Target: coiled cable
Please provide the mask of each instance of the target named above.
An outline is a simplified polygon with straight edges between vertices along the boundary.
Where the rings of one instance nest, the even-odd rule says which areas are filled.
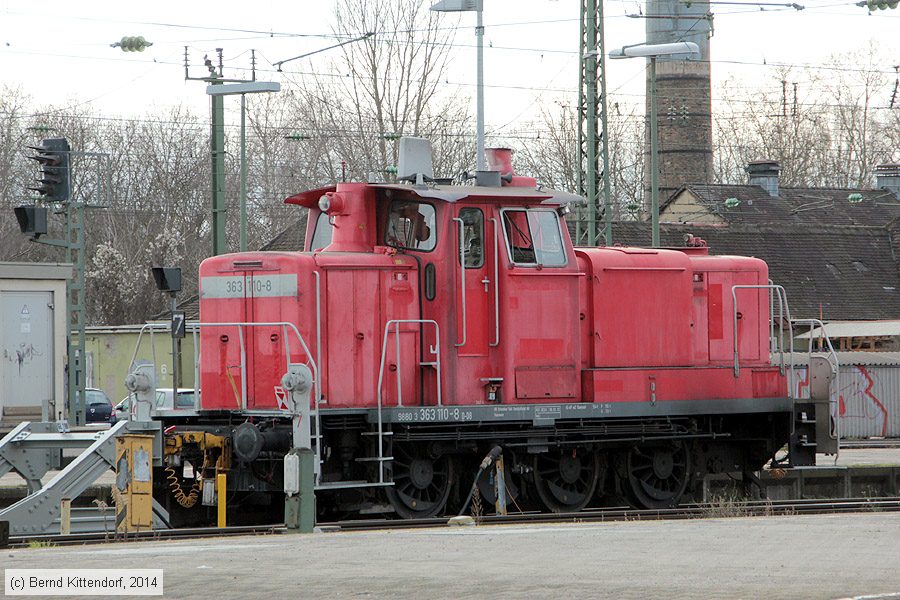
[[[177,474],[175,470],[172,466],[167,466],[165,470],[170,489],[176,501],[184,508],[191,508],[195,506],[199,497],[200,490],[202,483],[202,475],[196,478],[189,493],[185,494],[183,490]]]

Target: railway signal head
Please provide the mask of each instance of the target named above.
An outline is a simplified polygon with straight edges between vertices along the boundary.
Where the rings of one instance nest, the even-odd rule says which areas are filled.
[[[158,290],[174,295],[181,290],[181,269],[178,267],[162,267],[152,266],[151,271]]]
[[[22,205],[14,208],[14,212],[21,232],[36,239],[42,235],[47,233],[48,208],[34,205]]]
[[[47,200],[58,202],[67,202],[70,198],[70,147],[68,141],[64,138],[57,137],[44,139],[39,146],[29,146],[38,153],[29,157],[39,163],[41,171],[37,186],[28,188],[37,192]]]

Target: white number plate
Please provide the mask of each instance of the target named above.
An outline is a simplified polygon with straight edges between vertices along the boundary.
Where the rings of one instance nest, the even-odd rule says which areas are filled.
[[[219,298],[272,297],[292,297],[297,295],[298,289],[297,274],[260,275],[251,276],[209,276],[201,278],[201,297],[205,299]]]

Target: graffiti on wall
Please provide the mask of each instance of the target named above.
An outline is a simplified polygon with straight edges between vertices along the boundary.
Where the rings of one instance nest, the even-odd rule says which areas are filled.
[[[842,373],[841,386],[839,398],[839,413],[842,421],[853,420],[859,420],[870,421],[877,435],[887,436],[889,413],[885,405],[879,397],[883,392],[883,386],[877,384],[877,375],[864,365],[853,365],[853,371],[846,374]]]
[[[30,343],[22,342],[12,349],[4,348],[3,353],[4,359],[17,364],[18,375],[22,376],[23,366],[32,362],[35,357],[43,356],[43,354],[39,351]]]
[[[897,376],[891,370],[862,365],[841,365],[838,385],[837,408],[842,434],[848,437],[900,437],[900,431],[894,431],[890,426],[891,408],[900,409],[897,401],[891,402],[891,386],[896,386]],[[795,385],[796,398],[809,398],[809,385],[807,368],[800,368]],[[896,396],[895,389],[892,396]]]

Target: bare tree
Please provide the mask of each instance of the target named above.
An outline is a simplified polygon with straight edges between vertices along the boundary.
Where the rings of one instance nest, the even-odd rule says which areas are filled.
[[[871,45],[865,49],[849,54],[835,56],[818,71],[804,71],[800,74],[790,69],[780,69],[773,78],[773,85],[765,90],[743,87],[735,78],[724,82],[720,92],[722,99],[715,114],[714,127],[716,146],[715,164],[717,180],[721,182],[736,182],[745,180],[744,168],[749,161],[765,158],[780,161],[782,182],[788,186],[864,187],[874,184],[873,169],[877,164],[898,159],[897,111],[889,108],[893,81],[885,69],[876,47]]]
[[[335,11],[335,33],[343,38],[361,37],[368,33],[374,35],[341,47],[341,56],[332,62],[330,71],[297,82],[298,92],[295,96],[298,121],[308,126],[309,137],[329,140],[320,158],[322,170],[334,173],[344,160],[350,177],[361,179],[381,175],[396,162],[397,141],[402,135],[420,136],[427,135],[438,139],[440,147],[434,156],[443,156],[439,167],[447,173],[462,170],[466,164],[450,165],[447,156],[467,161],[471,153],[460,152],[462,144],[455,138],[470,121],[458,98],[458,90],[446,88],[439,77],[448,65],[448,49],[453,36],[453,29],[440,27],[445,18],[441,13],[434,12],[418,0],[338,0]]]
[[[537,135],[520,136],[520,140],[516,145],[516,161],[523,173],[534,177],[543,184],[576,193],[579,165],[579,150],[577,146],[578,113],[567,103],[557,101],[552,108],[543,106]],[[615,103],[610,109],[608,117],[609,152],[611,197],[614,219],[629,219],[638,217],[643,179],[643,125],[642,108]]]

